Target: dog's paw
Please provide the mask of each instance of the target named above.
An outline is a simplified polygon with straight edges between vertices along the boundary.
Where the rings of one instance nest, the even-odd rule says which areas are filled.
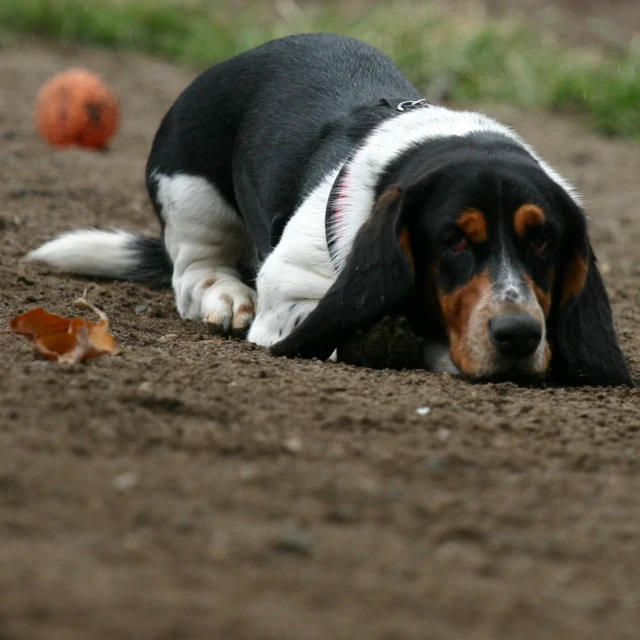
[[[385,368],[400,369],[404,368],[409,369],[422,368],[424,364],[423,354],[424,340],[414,334],[405,318],[401,317],[385,317],[378,323],[365,332],[359,330],[352,339],[339,346],[337,352],[338,361],[354,365],[380,369]]]
[[[255,316],[257,304],[257,293],[232,274],[222,271],[200,269],[188,271],[179,277],[174,276],[173,285],[177,307],[181,317],[185,319],[206,322],[213,333],[244,337]]]
[[[211,332],[222,335],[232,335],[238,337],[245,336],[255,316],[257,301],[257,295],[254,290],[238,280],[224,280],[214,284],[203,292],[201,303],[202,318],[207,324]]]

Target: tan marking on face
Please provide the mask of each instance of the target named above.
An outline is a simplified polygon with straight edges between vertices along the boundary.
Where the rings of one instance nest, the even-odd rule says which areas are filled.
[[[548,368],[551,356],[551,351],[546,339],[545,321],[551,305],[550,297],[544,291],[525,276],[530,291],[526,298],[519,302],[502,301],[496,294],[488,272],[483,272],[468,283],[448,294],[438,291],[438,297],[445,326],[449,339],[449,348],[452,361],[463,373],[471,377],[483,377],[506,373],[522,374],[538,376],[544,373]],[[543,336],[539,346],[531,357],[522,362],[511,361],[500,355],[492,341],[489,332],[489,321],[502,315],[515,312],[528,314],[539,321],[543,328]]]
[[[411,248],[410,237],[408,229],[403,229],[400,235],[399,239],[399,243],[404,254],[407,258],[410,264],[412,270],[415,271],[414,259]]]
[[[478,355],[475,351],[475,338],[472,333],[484,324],[482,331],[486,333],[487,317],[485,322],[478,319],[478,315],[484,316],[487,307],[487,303],[491,296],[491,284],[488,272],[484,272],[473,278],[465,285],[456,289],[448,295],[438,291],[440,305],[449,339],[449,346],[451,357],[455,365],[465,374],[473,376],[479,374]]]
[[[541,208],[533,204],[525,204],[518,208],[514,215],[514,228],[516,233],[519,237],[524,238],[532,227],[537,227],[542,226],[545,222],[545,215]]]
[[[587,261],[579,251],[575,250],[565,268],[562,287],[562,291],[560,305],[565,305],[570,299],[578,296],[584,288],[588,272],[588,265]]]
[[[475,208],[471,208],[464,211],[458,218],[456,222],[458,226],[470,242],[477,243],[486,242],[488,238],[487,223],[484,214]]]
[[[548,318],[551,308],[552,300],[551,293],[546,291],[536,284],[529,275],[524,275],[524,279],[530,289],[535,297],[542,310],[545,320]],[[550,282],[553,283],[553,272],[550,273]]]

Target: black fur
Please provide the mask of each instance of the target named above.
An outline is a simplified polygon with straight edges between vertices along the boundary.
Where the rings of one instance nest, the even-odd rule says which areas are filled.
[[[587,246],[589,268],[585,286],[581,294],[567,302],[558,312],[556,323],[555,349],[552,364],[553,375],[560,381],[573,386],[617,386],[621,385],[634,386],[627,364],[619,345],[613,323],[612,313],[604,285],[598,269],[596,259],[590,245]]]
[[[129,248],[134,254],[136,259],[136,265],[132,272],[123,279],[135,282],[143,282],[155,287],[167,287],[171,285],[173,267],[162,240],[145,236],[137,236],[132,242]]]
[[[219,190],[227,202],[239,211],[262,258],[270,252],[282,229],[295,210],[332,167],[340,163],[353,147],[367,135],[376,124],[399,113],[379,103],[382,97],[416,100],[422,98],[388,57],[369,45],[350,38],[329,34],[308,34],[292,36],[270,42],[214,66],[198,77],[179,97],[165,116],[155,139],[147,165],[147,182],[151,197],[158,211],[153,173],[157,171],[169,175],[181,172],[205,177]],[[277,216],[273,239],[272,226]]]

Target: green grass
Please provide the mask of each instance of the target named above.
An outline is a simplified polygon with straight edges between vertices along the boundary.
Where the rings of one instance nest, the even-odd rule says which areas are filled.
[[[385,51],[423,92],[464,104],[482,101],[500,101],[528,108],[548,108],[586,114],[596,131],[631,138],[640,137],[640,50],[629,49],[620,53],[606,55],[583,49],[562,50],[550,35],[534,32],[515,20],[487,20],[481,12],[468,11],[465,17],[437,9],[427,3],[411,4],[404,2],[367,4],[360,12],[335,5],[312,8],[290,2],[286,16],[266,4],[241,11],[233,9],[222,0],[26,0],[0,0],[0,26],[6,38],[12,34],[32,34],[56,40],[143,51],[200,67],[208,65],[275,37],[302,31],[330,31],[358,37]]]

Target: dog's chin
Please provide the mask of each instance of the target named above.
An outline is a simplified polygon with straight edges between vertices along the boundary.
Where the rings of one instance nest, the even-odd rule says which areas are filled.
[[[509,359],[500,357],[496,354],[489,366],[485,365],[478,371],[471,372],[460,370],[460,375],[470,382],[478,383],[495,382],[512,382],[524,386],[535,386],[540,384],[544,379],[547,373],[547,370],[540,370],[538,359],[535,354],[523,358]]]
[[[495,363],[495,366],[477,373],[471,374],[462,373],[465,378],[474,383],[499,383],[510,382],[524,386],[535,386],[540,384],[544,379],[546,375],[546,371],[542,371],[537,368],[532,357],[520,358],[522,359],[509,360],[501,359]]]

